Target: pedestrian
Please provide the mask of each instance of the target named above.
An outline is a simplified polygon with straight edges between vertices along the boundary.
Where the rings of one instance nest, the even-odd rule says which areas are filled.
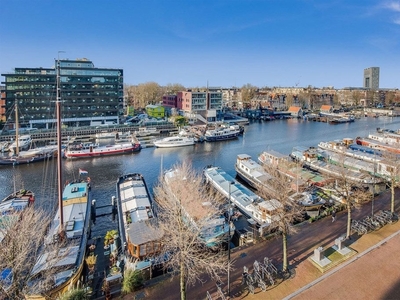
[[[332,222],[334,222],[336,217],[336,212],[337,211],[333,210],[332,215]]]

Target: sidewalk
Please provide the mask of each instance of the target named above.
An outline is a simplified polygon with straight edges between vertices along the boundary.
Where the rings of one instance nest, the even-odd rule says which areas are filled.
[[[231,299],[368,299],[393,299],[393,295],[400,295],[400,261],[397,257],[397,249],[400,249],[400,222],[387,225],[378,230],[359,237],[355,236],[347,245],[356,251],[355,255],[323,274],[308,259],[313,253],[314,249],[321,246],[325,248],[332,246],[335,240],[346,232],[347,211],[337,213],[336,220],[333,224],[329,217],[310,224],[304,223],[297,234],[288,238],[288,255],[291,268],[296,275],[276,286],[268,288],[264,293],[257,287],[254,294],[250,294],[246,288],[241,285],[241,276],[244,266],[248,267],[251,272],[255,260],[262,261],[264,257],[271,258],[276,266],[281,266],[282,248],[282,242],[280,238],[265,241],[243,248],[236,247],[233,251],[231,257],[235,260],[234,269],[231,273]],[[179,290],[179,278],[176,277],[148,285],[143,291],[124,297],[124,299],[180,299]],[[213,299],[220,299],[214,282],[206,281],[203,285],[199,284],[187,288],[187,299],[206,299],[207,291]],[[388,208],[390,195],[386,193],[375,198],[375,211]],[[371,203],[353,211],[353,219],[359,219],[371,213]],[[225,283],[222,288],[225,293],[227,288]],[[396,202],[396,212],[399,206]],[[221,279],[226,282],[226,278]]]

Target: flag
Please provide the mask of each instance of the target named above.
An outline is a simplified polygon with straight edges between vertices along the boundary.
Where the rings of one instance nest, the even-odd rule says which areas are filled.
[[[79,175],[84,175],[88,174],[88,171],[84,170],[80,168],[79,169]]]

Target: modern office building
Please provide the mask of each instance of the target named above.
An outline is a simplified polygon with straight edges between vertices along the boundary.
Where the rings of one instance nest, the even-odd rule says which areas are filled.
[[[182,91],[177,93],[177,108],[184,112],[185,116],[189,117],[190,120],[195,119],[201,119],[206,122],[213,122],[218,120],[222,117],[223,97],[222,88],[209,88],[205,90],[192,90]]]
[[[58,60],[55,64],[59,63],[60,77],[60,92],[62,104],[62,125],[69,127],[119,123],[119,119],[123,114],[123,69],[95,68],[94,63],[86,58],[74,60]],[[6,78],[2,83],[5,87],[5,112],[11,111],[17,101],[21,127],[50,128],[55,122],[56,78],[56,68],[52,68],[15,68],[15,72],[11,74],[0,74]],[[14,118],[12,114],[8,117]]]
[[[380,70],[379,67],[372,67],[364,69],[364,80],[363,87],[366,88],[374,90],[378,90],[379,88],[379,74]]]

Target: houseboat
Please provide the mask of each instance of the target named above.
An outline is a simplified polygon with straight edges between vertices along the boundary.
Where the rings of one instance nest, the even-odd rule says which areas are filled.
[[[128,253],[128,259],[126,265],[133,269],[145,269],[152,267],[152,258],[158,254],[161,248],[160,240],[163,235],[155,227],[156,217],[153,208],[153,200],[145,181],[144,177],[138,173],[131,173],[121,176],[118,180],[116,186],[117,199],[116,200],[118,215],[118,226],[122,245]]]
[[[316,147],[303,147],[299,146],[293,148],[291,155],[292,158],[300,162],[304,166],[312,170],[317,171],[328,176],[332,176],[338,178],[345,176],[349,180],[357,183],[370,185],[376,182],[376,177],[372,175],[367,171],[362,170],[353,167],[352,164],[358,164],[355,160],[349,160],[352,158],[346,158],[347,161],[343,163],[343,157],[338,157],[333,154],[331,156],[318,150]],[[337,163],[339,160],[341,163]],[[350,165],[347,168],[346,165]],[[374,171],[373,167],[371,171]]]
[[[349,157],[368,162],[376,163],[377,161],[381,159],[381,153],[377,154],[373,151],[364,151],[357,145],[349,144],[343,141],[333,141],[325,142],[323,141],[318,144],[318,148],[324,151],[329,151]]]
[[[131,142],[111,145],[99,146],[97,144],[94,146],[90,145],[89,147],[75,148],[68,147],[64,152],[64,156],[67,158],[86,158],[106,156],[117,155],[141,151],[141,146],[140,141],[134,140]]]
[[[276,211],[282,208],[282,204],[275,199],[265,200],[260,197],[241,184],[234,180],[235,179],[219,167],[209,166],[203,170],[206,181],[225,197],[229,199],[231,203],[237,207],[248,219],[246,220],[251,224],[256,224],[259,228],[260,233],[263,233],[270,226],[272,222],[277,221],[277,216]]]
[[[224,214],[227,210],[227,208],[223,209],[216,208],[217,214],[214,210],[210,213],[210,209],[205,208],[207,205],[209,208],[209,203],[205,203],[198,199],[198,202],[192,202],[190,207],[186,207],[180,200],[180,206],[184,214],[184,220],[190,222],[190,224],[199,234],[200,240],[204,242],[207,247],[213,248],[218,247],[222,243],[228,241],[228,235],[230,240],[235,231],[235,227],[232,222],[230,223],[228,219]],[[166,185],[172,185],[174,181],[181,180],[178,170],[170,170],[164,173]],[[176,201],[175,199],[171,199],[171,201]]]
[[[270,189],[268,181],[273,177],[265,171],[263,166],[262,166],[253,160],[250,155],[244,154],[239,154],[236,161],[235,166],[236,171],[238,176],[250,186],[255,189],[259,189],[260,187],[264,187]]]
[[[35,196],[33,192],[29,190],[22,189],[12,193],[2,200],[0,202],[0,224],[9,224],[7,220],[14,220],[16,221],[21,219],[18,216],[16,219],[16,215],[20,213],[24,210],[29,206],[33,204],[35,200]],[[0,243],[8,232],[5,231],[7,226],[1,227],[0,234]]]
[[[293,191],[297,192],[302,191],[306,189],[310,186],[322,187],[328,184],[333,180],[327,178],[322,174],[313,170],[307,168],[303,168],[301,164],[290,162],[290,156],[281,153],[273,150],[266,150],[261,153],[258,158],[259,162],[263,165],[267,165],[267,167],[271,167],[277,168],[280,172],[285,174],[291,182],[291,186]]]

